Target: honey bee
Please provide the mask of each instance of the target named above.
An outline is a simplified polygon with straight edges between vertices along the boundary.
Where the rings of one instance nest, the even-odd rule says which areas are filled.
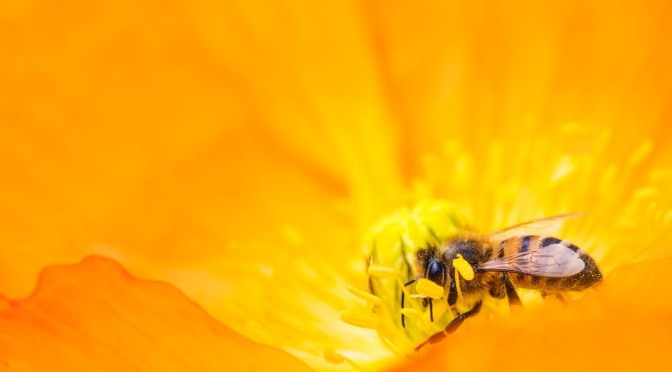
[[[487,294],[495,298],[508,298],[509,305],[521,304],[516,288],[536,289],[545,294],[560,294],[566,291],[578,291],[586,289],[601,281],[602,275],[593,259],[572,243],[553,237],[541,235],[537,233],[576,215],[560,215],[526,222],[487,235],[468,231],[443,239],[443,243],[433,246],[429,245],[416,250],[413,271],[416,275],[404,284],[408,286],[421,279],[427,279],[444,289],[445,302],[457,314],[442,331],[433,335],[418,347],[439,341],[457,329],[465,320],[479,312],[483,298]],[[458,314],[456,308],[459,298],[463,308],[470,310]],[[424,302],[432,314],[432,299],[426,298]],[[401,307],[404,308],[404,290],[401,295]],[[405,328],[403,311],[400,321]]]

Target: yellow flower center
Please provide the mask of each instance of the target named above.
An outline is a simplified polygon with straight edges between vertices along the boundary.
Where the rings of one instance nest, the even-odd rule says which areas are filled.
[[[368,258],[368,270],[370,293],[354,288],[348,288],[353,295],[365,301],[366,306],[355,306],[342,312],[341,319],[350,324],[375,330],[387,346],[397,354],[408,355],[420,344],[436,333],[441,332],[455,315],[445,302],[445,291],[443,287],[426,278],[415,278],[411,273],[418,270],[417,255],[418,250],[431,246],[437,246],[447,237],[468,230],[465,220],[457,211],[453,204],[442,201],[434,201],[421,204],[411,210],[403,210],[385,219],[372,229],[365,245],[365,253]],[[466,280],[473,280],[474,273],[469,264],[460,256],[454,262],[456,270]],[[431,312],[427,305],[432,300]]]
[[[486,149],[476,173],[474,152],[456,142],[447,142],[443,155],[428,155],[423,158],[427,169],[410,184],[408,200],[426,200],[410,208],[403,208],[385,217],[370,229],[364,240],[363,253],[367,260],[361,283],[348,288],[355,304],[340,313],[341,319],[347,323],[376,332],[384,345],[396,355],[407,356],[415,353],[416,347],[443,330],[456,316],[469,310],[473,296],[463,292],[466,282],[473,280],[476,274],[470,264],[460,255],[450,262],[458,299],[453,309],[447,304],[448,288],[429,279],[418,260],[418,251],[430,247],[438,247],[450,237],[478,233],[486,233],[532,219],[573,212],[586,212],[553,235],[571,241],[594,258],[605,275],[625,262],[659,256],[658,244],[663,232],[670,229],[672,213],[667,203],[652,203],[652,197],[672,181],[671,172],[661,168],[650,172],[637,187],[627,188],[621,186],[637,172],[637,167],[650,153],[650,140],[635,147],[626,162],[612,164],[594,156],[605,151],[609,143],[608,132],[592,131],[593,141],[586,144],[589,150],[573,152],[553,144],[572,142],[576,132],[567,127],[556,134],[551,141],[545,137],[515,142],[518,150],[510,154],[512,161],[503,173],[500,161],[505,148],[499,142],[484,144],[480,148]],[[507,316],[511,310],[506,299],[497,299],[485,294],[479,317],[497,318],[501,315]],[[545,303],[540,291],[518,288],[517,292],[526,309]],[[528,154],[543,149],[547,162],[527,164]],[[434,199],[435,195],[449,195],[460,204]],[[642,218],[649,229],[632,231]],[[582,293],[566,293],[565,300],[576,300]],[[367,358],[353,352],[347,355],[358,362]],[[625,200],[616,207],[613,202]],[[474,221],[475,230],[468,221]]]

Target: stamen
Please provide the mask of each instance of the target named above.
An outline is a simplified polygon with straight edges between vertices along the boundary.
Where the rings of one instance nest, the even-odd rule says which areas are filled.
[[[344,355],[331,348],[325,348],[323,352],[323,356],[326,361],[330,363],[339,365],[345,363],[349,364],[354,370],[359,371],[366,371],[365,369]]]
[[[431,201],[417,205],[411,210],[403,210],[383,220],[373,228],[366,238],[363,251],[368,259],[368,275],[373,293],[357,286],[347,288],[354,296],[359,298],[353,308],[342,312],[340,317],[344,322],[360,327],[375,330],[386,345],[398,355],[408,355],[420,341],[433,334],[444,325],[450,313],[444,302],[430,302],[427,309],[419,299],[435,301],[447,296],[445,289],[428,279],[407,286],[409,281],[414,282],[421,279],[422,275],[414,270],[414,262],[409,252],[416,252],[420,247],[439,244],[447,237],[457,234],[467,227],[466,219],[454,204],[442,201]],[[467,267],[455,273],[463,279],[471,277]],[[471,160],[464,158],[464,166],[469,168]],[[346,354],[344,363],[348,363]]]
[[[650,139],[646,139],[648,140],[643,141],[639,146],[634,152],[630,154],[628,161],[629,166],[635,166],[637,165],[648,156],[651,151],[653,147],[653,141]]]
[[[341,354],[331,348],[325,348],[323,354],[325,360],[330,363],[335,364],[341,364],[345,362],[345,357]]]
[[[420,294],[426,297],[437,300],[443,297],[444,293],[444,289],[432,281],[424,278],[417,280],[416,291]]]
[[[551,176],[550,183],[555,184],[557,183],[568,175],[574,170],[575,166],[572,162],[571,156],[564,156],[557,165],[556,168]]]
[[[394,353],[400,356],[405,355],[405,348],[401,346],[404,343],[398,343],[394,341],[402,341],[397,339],[396,332],[397,328],[393,323],[386,321],[381,326],[377,331],[381,336],[381,340],[386,347]]]
[[[421,310],[421,308],[419,304],[415,300],[412,294],[408,292],[408,288],[401,280],[398,276],[396,278],[397,282],[411,306],[416,309]]]
[[[340,316],[341,320],[349,324],[363,328],[374,329],[379,328],[381,321],[379,316],[368,311],[362,309],[358,309],[354,308],[341,311]]]
[[[400,310],[400,313],[409,318],[412,318],[416,319],[421,317],[422,316],[422,312],[417,309],[413,308],[405,308]]]
[[[353,287],[351,286],[346,286],[347,290],[354,295],[374,305],[378,305],[382,303],[382,299],[380,297]]]
[[[378,266],[373,265],[368,267],[368,274],[375,277],[380,278],[393,279],[397,277],[396,272],[393,268],[388,267]]]

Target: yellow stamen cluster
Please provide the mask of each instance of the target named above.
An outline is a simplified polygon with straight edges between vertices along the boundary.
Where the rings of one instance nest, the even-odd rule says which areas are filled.
[[[470,310],[466,303],[473,299],[461,290],[466,281],[473,280],[475,273],[464,257],[458,256],[452,261],[458,292],[458,301],[455,309],[449,309],[445,302],[446,290],[423,278],[424,274],[416,259],[420,249],[441,244],[447,238],[470,230],[462,215],[468,216],[481,232],[486,233],[527,220],[573,211],[585,212],[585,216],[569,224],[556,236],[571,240],[596,259],[605,274],[624,261],[623,257],[631,257],[635,260],[656,258],[664,254],[672,238],[672,212],[666,191],[672,184],[672,172],[663,168],[647,170],[641,166],[655,153],[651,140],[646,140],[633,147],[629,157],[610,159],[606,162],[595,154],[605,154],[613,143],[609,130],[595,130],[576,122],[568,123],[557,131],[545,132],[545,136],[534,135],[535,122],[532,117],[528,125],[531,135],[515,131],[501,134],[502,138],[488,138],[488,142],[466,144],[458,139],[448,141],[441,149],[424,155],[419,174],[412,181],[408,196],[409,200],[426,200],[447,196],[459,202],[459,207],[440,201],[425,202],[412,209],[404,209],[384,219],[371,230],[363,246],[369,275],[356,288],[371,288],[371,293],[348,288],[360,305],[343,313],[341,318],[347,322],[375,330],[390,349],[401,354],[408,354],[434,334],[439,332],[456,316],[453,311],[462,312]],[[495,300],[487,296],[483,300],[483,313],[493,315],[506,314],[510,312],[507,300]],[[527,308],[541,304],[545,301],[536,290],[519,289],[518,294]],[[529,153],[544,153],[543,161],[530,161]],[[434,323],[430,318],[426,299],[433,299]],[[403,286],[413,279],[418,280],[414,284]],[[643,224],[647,229],[636,229]]]
[[[446,304],[444,288],[427,279],[422,278],[418,270],[417,256],[418,250],[438,245],[448,237],[459,233],[467,228],[463,219],[452,204],[445,202],[430,202],[421,204],[411,210],[403,210],[385,219],[372,230],[366,242],[364,249],[368,264],[368,279],[372,294],[353,287],[348,287],[349,292],[359,299],[364,301],[365,305],[357,305],[341,313],[341,319],[350,324],[369,329],[375,329],[383,341],[394,351],[399,354],[408,354],[413,352],[417,346],[434,334],[441,331],[454,316]],[[433,322],[430,316],[428,308],[418,298],[433,300]],[[405,285],[412,279],[419,279],[411,285]],[[401,301],[402,292],[404,299],[403,308]]]

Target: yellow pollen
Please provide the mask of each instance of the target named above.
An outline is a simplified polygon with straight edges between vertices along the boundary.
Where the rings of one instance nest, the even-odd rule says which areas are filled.
[[[453,265],[457,271],[465,280],[469,281],[473,280],[475,275],[472,266],[463,258],[461,254],[457,254],[457,257],[453,261]]]
[[[340,316],[341,320],[347,323],[358,327],[371,329],[375,329],[379,328],[381,321],[379,316],[363,309],[349,309],[341,311]]]
[[[460,275],[467,281],[473,280],[474,276],[474,271],[470,264],[463,258],[461,254],[457,254],[457,257],[453,261],[453,265],[455,269],[455,281],[457,292],[459,297],[462,297],[462,294],[460,282]]]
[[[377,305],[381,304],[382,303],[382,299],[372,294],[350,286],[347,286],[347,290],[354,295],[372,304]]]
[[[384,278],[393,279],[397,277],[396,272],[393,268],[380,266],[369,266],[368,271],[369,275],[372,276],[379,278]]]
[[[444,293],[444,289],[430,280],[422,278],[423,279],[419,279],[416,285],[416,291],[423,296],[431,298],[436,300],[442,298]]]

